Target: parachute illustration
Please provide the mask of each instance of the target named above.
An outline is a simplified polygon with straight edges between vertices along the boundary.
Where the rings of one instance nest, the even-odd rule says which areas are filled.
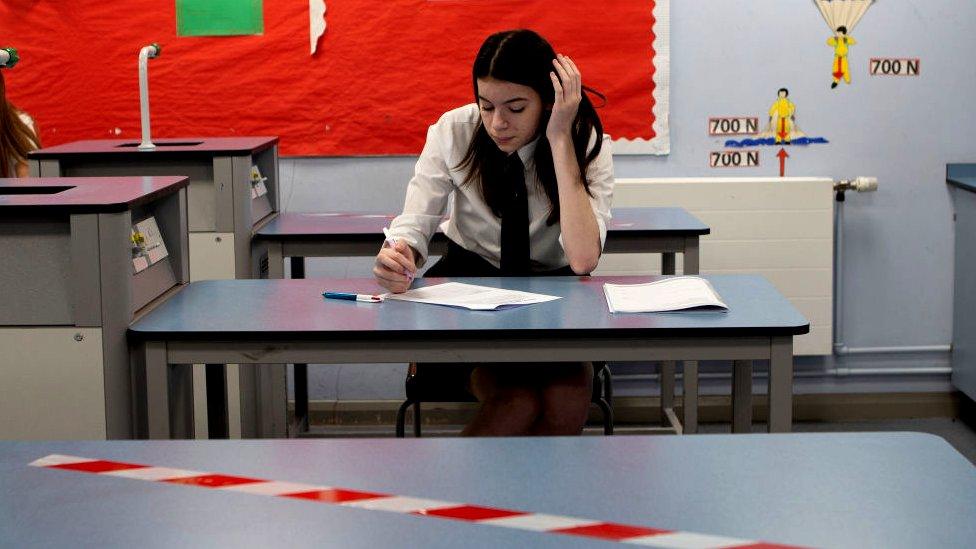
[[[813,0],[818,8],[830,29],[834,31],[841,26],[845,26],[849,34],[876,0]]]
[[[835,89],[842,79],[846,84],[851,84],[851,77],[848,60],[849,47],[858,44],[850,34],[867,11],[873,4],[875,0],[814,0],[815,4],[829,27],[834,34],[827,41],[827,45],[834,49],[834,57],[831,70],[832,79],[831,89]]]

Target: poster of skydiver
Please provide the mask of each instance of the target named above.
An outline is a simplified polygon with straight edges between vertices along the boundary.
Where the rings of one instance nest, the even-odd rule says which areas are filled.
[[[833,35],[825,41],[829,47],[833,48],[834,55],[831,67],[832,80],[830,85],[830,89],[836,89],[842,79],[846,85],[851,85],[851,75],[848,57],[850,52],[850,47],[856,45],[857,41],[850,34],[866,12],[875,0],[814,0],[815,3]]]
[[[724,142],[725,147],[732,148],[753,147],[762,145],[771,146],[825,144],[829,141],[823,137],[810,137],[802,131],[797,123],[797,106],[790,97],[789,88],[783,87],[777,90],[776,98],[767,110],[768,120],[766,128],[753,138],[731,139]]]

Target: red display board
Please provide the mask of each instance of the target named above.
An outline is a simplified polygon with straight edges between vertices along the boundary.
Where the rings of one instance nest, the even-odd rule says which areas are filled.
[[[604,93],[609,101],[599,112],[611,137],[646,140],[654,138],[654,0],[327,0],[327,28],[313,57],[309,52],[309,5],[303,0],[264,0],[265,34],[260,36],[177,38],[173,0],[71,0],[4,0],[0,5],[0,45],[17,47],[23,61],[5,74],[9,99],[36,118],[45,147],[75,140],[140,136],[137,57],[140,47],[155,41],[162,45],[162,54],[148,63],[153,137],[279,135],[282,155],[363,155],[416,154],[422,149],[427,127],[447,110],[473,101],[469,69],[476,51],[487,34],[511,28],[531,28],[546,36],[558,51],[570,55],[582,70],[584,83]]]

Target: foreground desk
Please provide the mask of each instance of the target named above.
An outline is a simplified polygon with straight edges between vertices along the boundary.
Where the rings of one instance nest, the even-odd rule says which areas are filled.
[[[609,314],[602,286],[604,282],[631,283],[649,281],[660,277],[593,277],[463,278],[459,281],[563,297],[553,301],[495,312],[475,311],[391,300],[378,304],[322,299],[323,290],[365,293],[378,289],[373,279],[321,279],[206,281],[192,284],[133,324],[128,331],[140,379],[147,379],[149,433],[151,438],[187,437],[194,423],[185,401],[192,392],[192,380],[184,364],[203,362],[249,364],[315,363],[584,361],[735,360],[738,367],[751,368],[751,360],[769,360],[769,430],[789,431],[792,423],[793,336],[808,332],[809,322],[764,278],[752,275],[716,275],[707,277],[729,306],[729,312],[701,311],[655,314]],[[739,383],[734,386],[733,403],[736,431],[747,431],[751,425],[750,383]],[[697,402],[697,376],[684,376],[686,402]],[[284,410],[282,402],[261,402],[263,410]],[[452,279],[435,278],[418,280],[420,286]]]
[[[968,547],[976,537],[976,469],[938,437],[912,433],[847,433],[687,437],[641,436],[531,438],[220,441],[0,442],[0,538],[10,547],[89,545],[103,547],[245,546],[342,547],[611,547],[607,540],[671,547],[748,546],[750,540],[810,547]],[[155,466],[151,468],[112,471],[110,464],[83,462],[63,470],[27,465],[54,454]],[[435,510],[456,502],[482,507],[481,519],[443,520]],[[204,486],[132,478],[189,479],[200,471],[225,475]],[[317,489],[334,501],[265,496]],[[531,514],[496,519],[498,508]],[[577,526],[576,535],[539,531]],[[378,497],[328,490],[324,486],[366,492]],[[247,480],[283,481],[300,485],[262,484]],[[614,524],[672,531],[627,530]],[[407,513],[430,508],[427,517]]]
[[[281,212],[255,233],[254,240],[257,256],[267,252],[269,278],[284,278],[283,258],[291,258],[291,278],[305,278],[305,257],[322,257],[375,256],[383,240],[382,231],[396,217],[390,214],[337,212],[315,213]],[[710,228],[683,208],[671,207],[639,208],[613,208],[604,249],[604,253],[662,253],[661,274],[675,274],[676,253],[683,254],[683,274],[699,274],[699,238],[710,233]],[[673,412],[675,364],[666,362],[662,367],[662,418],[681,430],[680,424]],[[307,430],[308,396],[307,365],[295,364],[295,407],[297,423]],[[431,241],[431,255],[440,255],[446,250],[447,238],[438,231]],[[683,429],[694,433],[696,418],[686,418]],[[686,371],[696,370],[697,364],[685,364]]]

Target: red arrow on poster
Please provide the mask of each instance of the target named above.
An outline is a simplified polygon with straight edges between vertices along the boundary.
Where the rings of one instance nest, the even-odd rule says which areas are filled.
[[[780,172],[780,177],[784,177],[785,173],[785,160],[790,156],[782,147],[776,156],[779,158]]]

